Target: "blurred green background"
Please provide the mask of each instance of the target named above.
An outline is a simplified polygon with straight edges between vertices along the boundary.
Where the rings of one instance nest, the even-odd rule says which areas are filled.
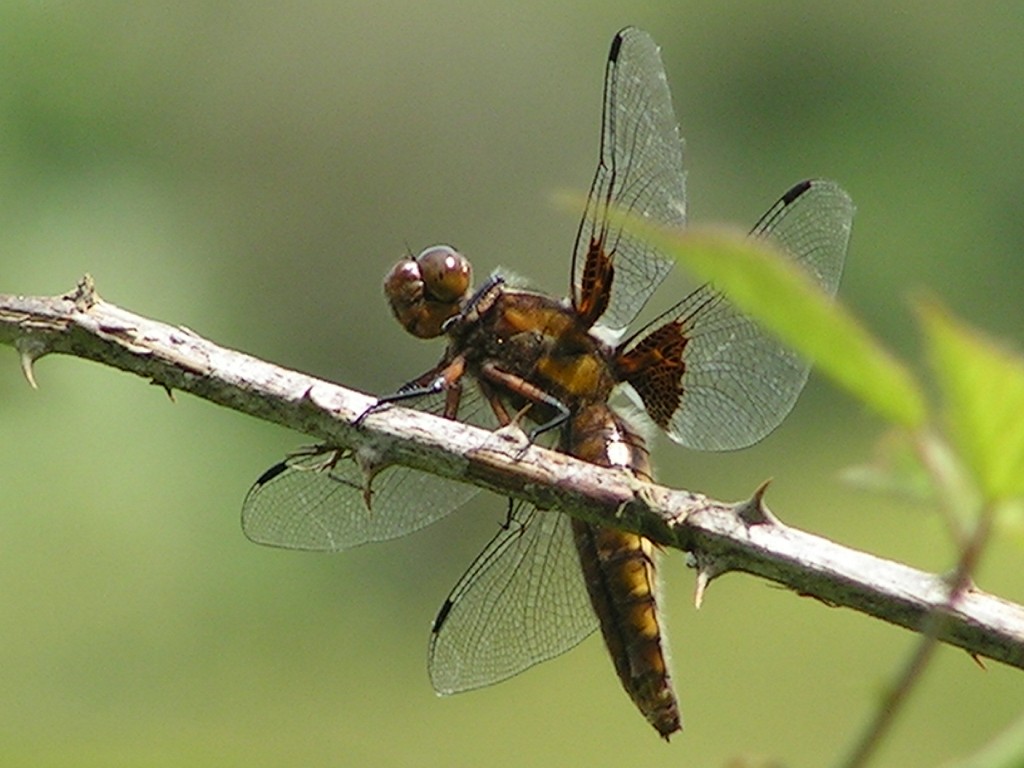
[[[624,3],[427,3],[379,1],[290,5],[231,3],[4,3],[0,11],[0,292],[56,295],[89,271],[106,299],[281,364],[373,392],[387,391],[432,363],[441,348],[405,337],[380,300],[381,274],[403,250],[451,241],[473,258],[480,274],[504,264],[552,292],[564,292],[576,220],[550,203],[551,191],[587,188],[596,158],[604,58],[612,34],[626,23],[646,27],[661,45],[686,143],[692,221],[749,224],[792,182],[811,175],[837,178],[856,199],[858,212],[841,295],[891,346],[917,360],[919,346],[906,299],[927,289],[989,332],[1020,340],[1022,321],[1024,158],[1024,7],[1019,4]],[[667,747],[623,695],[599,639],[501,685],[448,699],[435,698],[425,675],[429,623],[447,591],[493,531],[504,507],[489,497],[420,535],[336,556],[275,551],[247,543],[237,524],[242,497],[254,478],[304,438],[180,394],[175,404],[141,380],[71,358],[49,358],[37,365],[38,393],[27,388],[9,349],[0,374],[0,750],[9,766],[216,765],[723,765],[730,756],[779,756],[793,766],[822,766],[847,746],[916,637],[907,632],[734,574],[713,585],[701,611],[692,608],[693,576],[677,553],[663,562],[669,633],[687,730]],[[696,454],[659,442],[655,456],[664,482],[735,500],[773,476],[769,502],[783,520],[848,544],[934,571],[949,568],[954,554],[931,510],[866,497],[836,481],[838,470],[866,458],[881,425],[814,376],[790,419],[760,446],[734,455]],[[976,748],[1024,706],[1022,673],[992,663],[983,672],[964,654],[944,647],[877,765],[928,766]],[[982,589],[1024,601],[1020,546],[1004,540],[992,548],[977,579]],[[662,302],[685,289],[683,279],[671,278]]]

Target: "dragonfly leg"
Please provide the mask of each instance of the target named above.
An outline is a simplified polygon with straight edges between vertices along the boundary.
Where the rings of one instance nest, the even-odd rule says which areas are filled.
[[[457,412],[461,393],[461,380],[465,370],[465,360],[461,355],[443,366],[440,366],[405,384],[395,392],[381,397],[358,416],[354,423],[358,428],[367,417],[388,404],[407,401],[442,392],[449,392],[444,412],[445,417],[453,419]]]
[[[555,410],[555,415],[547,421],[541,423],[527,433],[529,442],[532,445],[540,435],[561,426],[569,419],[570,411],[567,405],[557,398],[519,376],[504,371],[492,363],[485,363],[481,368],[481,375],[484,379],[526,399],[532,403],[545,405]]]

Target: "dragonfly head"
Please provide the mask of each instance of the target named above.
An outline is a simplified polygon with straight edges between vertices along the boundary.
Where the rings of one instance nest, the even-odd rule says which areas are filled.
[[[449,245],[437,245],[426,249],[416,256],[403,258],[387,273],[384,283],[384,291],[395,317],[408,332],[420,338],[433,338],[441,335],[446,321],[460,312],[463,303],[470,293],[472,272],[469,260]]]

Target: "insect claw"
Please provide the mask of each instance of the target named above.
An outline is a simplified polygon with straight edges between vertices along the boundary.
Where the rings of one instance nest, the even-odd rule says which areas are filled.
[[[361,413],[357,417],[352,424],[357,428],[361,428],[366,418],[384,408],[388,404],[378,399],[376,402],[370,405]]]
[[[508,445],[515,450],[514,457],[515,462],[521,460],[533,443],[528,434],[524,432],[519,422],[520,413],[515,416],[509,423],[494,430],[493,434]]]

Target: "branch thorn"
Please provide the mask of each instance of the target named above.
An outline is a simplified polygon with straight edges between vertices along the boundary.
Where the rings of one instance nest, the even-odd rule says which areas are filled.
[[[390,464],[383,459],[382,453],[373,445],[368,443],[355,450],[354,458],[364,478],[364,483],[362,491],[363,501],[368,511],[372,511],[372,502],[373,492],[372,483],[376,475]],[[341,457],[340,453],[335,456]]]
[[[176,399],[172,387],[167,384],[155,381],[151,381],[151,385],[152,384],[159,386],[164,390],[169,399],[172,403],[176,403]]]
[[[19,355],[22,373],[29,384],[33,389],[38,389],[38,385],[34,375],[34,370],[33,366],[35,361],[46,354],[48,350],[46,344],[40,340],[27,337],[21,337],[16,340],[15,345]]]
[[[95,289],[95,283],[93,277],[87,272],[77,283],[75,289],[62,297],[73,302],[76,309],[80,312],[85,312],[92,308],[98,301],[99,297]]]
[[[750,499],[734,505],[733,509],[739,519],[747,526],[778,523],[777,518],[772,514],[763,501],[764,496],[771,482],[770,478],[761,483],[754,492]]]
[[[694,596],[694,607],[699,610],[702,605],[707,588],[713,580],[728,570],[721,560],[703,552],[691,551],[688,555],[688,565],[697,569],[697,575]]]

